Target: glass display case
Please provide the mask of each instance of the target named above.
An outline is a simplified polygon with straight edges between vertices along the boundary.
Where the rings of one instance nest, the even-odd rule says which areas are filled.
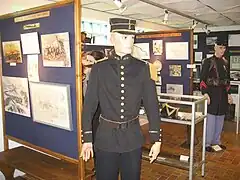
[[[187,167],[189,171],[189,179],[192,180],[193,176],[193,172],[195,168],[200,167],[202,168],[202,176],[204,176],[205,162],[205,147],[206,129],[207,107],[207,100],[204,96],[182,95],[162,93],[158,95],[159,105],[159,113],[161,113],[161,121],[163,122],[180,124],[187,125],[191,127],[190,148],[189,161]],[[203,122],[202,150],[201,155],[202,153],[201,162],[194,162],[194,152],[195,128],[196,124],[201,123],[199,122]],[[140,114],[140,119],[144,118],[147,119],[147,115],[146,115],[143,107]],[[186,167],[186,163],[182,163],[185,165]]]

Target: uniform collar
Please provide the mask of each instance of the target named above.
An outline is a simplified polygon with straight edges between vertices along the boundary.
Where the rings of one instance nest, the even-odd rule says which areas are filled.
[[[115,60],[128,60],[132,58],[134,57],[130,54],[127,54],[122,57],[121,57],[115,53],[115,50],[112,54],[112,58]]]

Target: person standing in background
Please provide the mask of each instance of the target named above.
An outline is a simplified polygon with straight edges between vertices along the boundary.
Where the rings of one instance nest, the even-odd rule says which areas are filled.
[[[207,123],[206,136],[206,152],[214,152],[218,150],[224,150],[227,148],[221,144],[220,138],[223,127],[225,115],[227,111],[228,107],[228,103],[231,104],[232,102],[232,98],[230,94],[230,74],[228,66],[228,61],[225,59],[224,54],[225,53],[227,44],[225,40],[218,38],[214,46],[215,54],[211,57],[204,60],[203,61],[200,80],[200,88],[204,96],[207,97],[208,105]]]
[[[91,71],[92,68],[97,61],[103,59],[105,55],[103,52],[99,51],[92,51],[85,55],[82,62],[83,63],[83,67],[85,76],[83,83],[83,97],[85,97],[85,93],[86,91],[89,78]],[[94,114],[92,122],[93,141],[94,143],[96,133],[99,123],[99,119],[101,112],[99,104],[96,111]],[[96,160],[94,155],[94,168],[96,164]],[[95,168],[92,170],[95,171]]]

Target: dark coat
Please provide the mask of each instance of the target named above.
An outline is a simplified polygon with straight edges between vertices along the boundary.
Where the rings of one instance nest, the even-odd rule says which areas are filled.
[[[92,124],[91,122],[96,111],[98,104],[100,105],[101,116],[114,122],[125,122],[138,117],[142,99],[148,116],[149,124],[149,131],[152,142],[160,141],[160,122],[158,100],[157,98],[155,82],[151,79],[149,65],[129,55],[121,57],[114,55],[106,60],[93,65],[90,76],[84,102],[82,118],[82,124],[83,142],[92,142]],[[100,121],[94,141],[94,147],[109,152],[127,152],[141,147],[145,142],[140,126],[138,119],[134,121],[136,122],[127,128],[121,129],[110,127]]]
[[[203,94],[207,93],[209,95],[210,99],[210,103],[208,106],[208,112],[209,114],[218,115],[225,115],[227,111],[228,107],[228,93],[230,93],[230,75],[226,61],[215,56],[214,56],[204,60],[201,72],[201,79],[200,88]]]

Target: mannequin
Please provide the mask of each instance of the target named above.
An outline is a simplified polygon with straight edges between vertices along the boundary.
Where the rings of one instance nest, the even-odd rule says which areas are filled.
[[[93,155],[93,150],[91,124],[91,120],[98,104],[100,104],[101,110],[101,115],[99,119],[100,123],[97,132],[94,146],[96,157],[96,176],[97,180],[117,180],[119,171],[121,175],[121,180],[140,180],[142,149],[144,143],[144,139],[141,131],[138,116],[142,99],[148,116],[149,124],[149,132],[151,139],[152,146],[149,153],[150,164],[155,160],[160,152],[161,145],[160,122],[158,103],[156,92],[155,82],[151,78],[149,65],[131,56],[133,49],[135,34],[135,22],[137,21],[119,18],[114,18],[110,20],[111,26],[111,41],[114,46],[114,51],[113,55],[105,60],[94,65],[92,69],[85,97],[85,101],[83,109],[82,119],[83,143],[81,155],[84,161],[88,161]]]

